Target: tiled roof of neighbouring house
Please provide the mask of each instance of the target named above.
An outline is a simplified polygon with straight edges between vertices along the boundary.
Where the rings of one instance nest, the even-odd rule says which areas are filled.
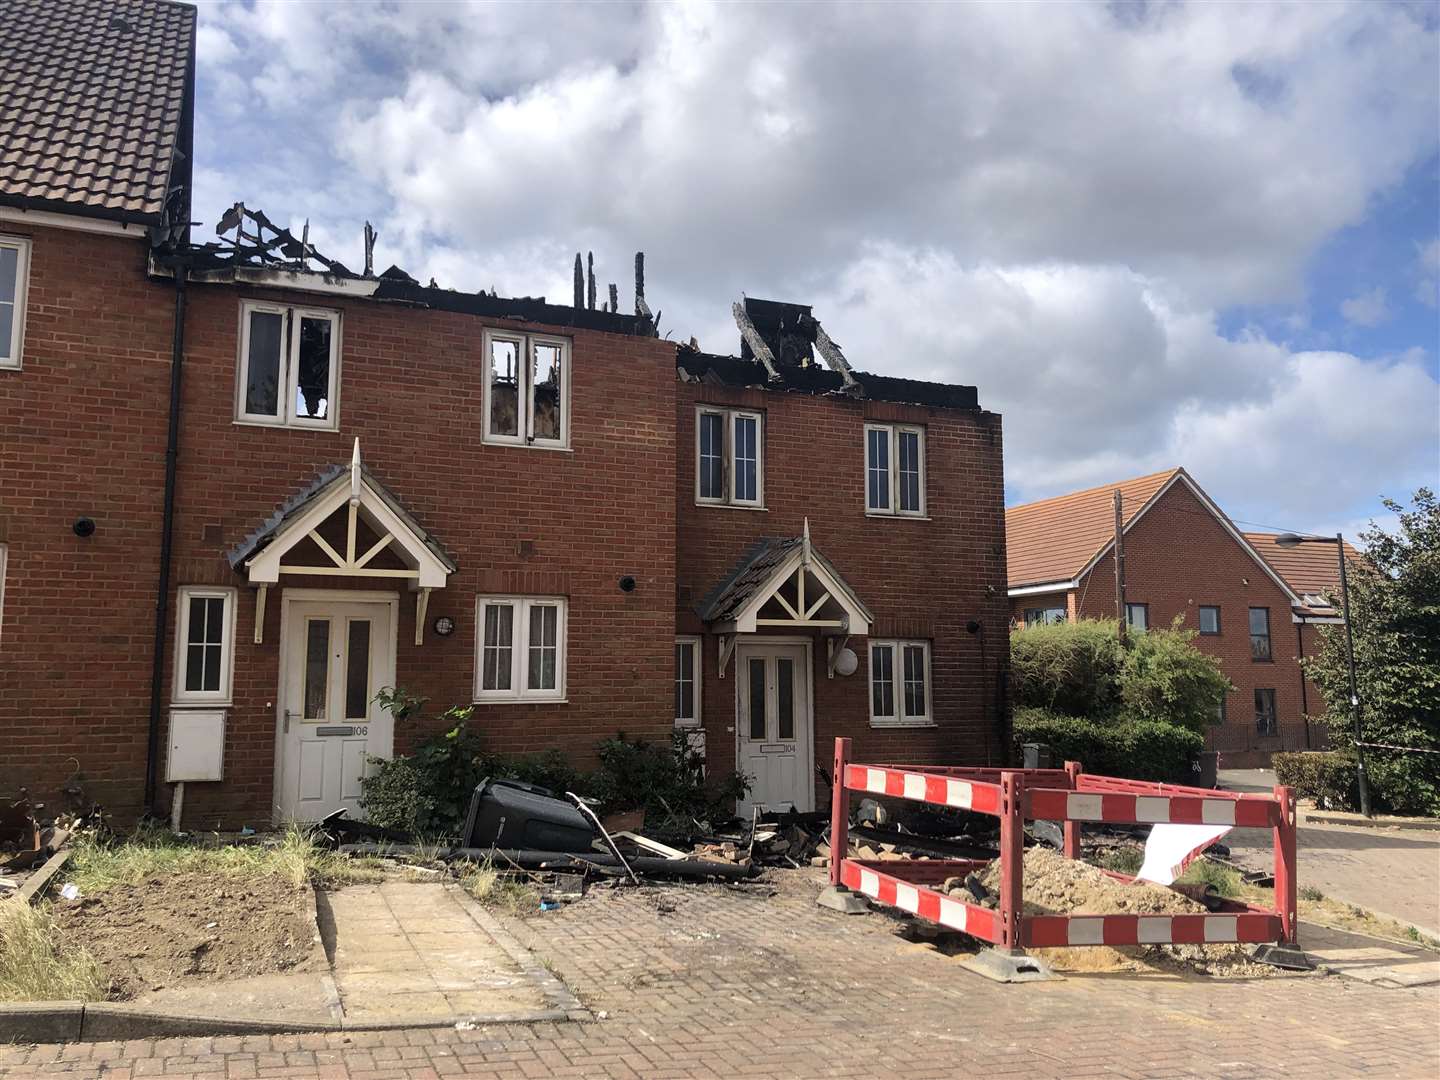
[[[159,222],[169,189],[176,150],[189,142],[182,130],[190,87],[196,12],[192,6],[162,0],[6,0],[0,8],[0,203],[147,223]]]
[[[1275,543],[1278,533],[1245,533],[1245,538],[1299,596],[1314,598],[1303,605],[1303,613],[1319,616],[1336,615],[1334,604],[1324,602],[1324,598],[1338,598],[1340,591],[1339,565],[1335,546],[1329,543],[1310,543],[1284,548]],[[1364,558],[1347,542],[1345,548],[1348,562],[1352,566]]]
[[[1113,491],[1121,490],[1123,520],[1126,527],[1154,496],[1184,470],[1176,468],[1141,477],[1096,487],[1010,508],[1006,512],[1007,572],[1009,588],[1073,580],[1112,539],[1114,534]]]

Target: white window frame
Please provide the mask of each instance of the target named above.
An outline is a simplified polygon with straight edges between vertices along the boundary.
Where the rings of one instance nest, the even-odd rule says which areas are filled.
[[[932,641],[924,639],[871,639],[867,656],[867,681],[868,707],[871,727],[934,727],[934,693],[932,655]],[[913,715],[905,713],[904,674],[904,650],[906,646],[922,648],[924,653],[925,709],[924,715]],[[875,713],[874,653],[877,648],[890,648],[892,652],[892,697],[895,711],[887,716]]]
[[[240,424],[332,431],[339,429],[339,417],[341,312],[337,310],[242,299],[236,375],[235,419]],[[251,314],[256,312],[279,314],[283,320],[280,382],[276,415],[246,412],[251,328]],[[328,414],[324,420],[300,416],[297,407],[300,336],[296,328],[301,318],[322,319],[331,322],[329,376],[327,396]]]
[[[500,330],[486,329],[483,334],[482,443],[494,445],[523,446],[534,449],[570,450],[572,387],[574,375],[572,342],[568,338],[539,334],[523,334]],[[490,431],[492,386],[491,381],[492,344],[495,340],[516,343],[518,356],[523,357],[521,386],[517,388],[518,397],[528,404],[524,411],[517,410],[517,433],[513,435],[494,434]],[[560,440],[536,439],[534,432],[534,402],[536,363],[536,349],[542,346],[551,346],[560,348],[562,375]]]
[[[702,726],[703,707],[702,702],[702,640],[699,636],[687,635],[676,635],[675,644],[677,649],[689,649],[691,656],[693,679],[693,705],[694,715],[690,717],[675,716],[674,723],[675,728],[695,729]],[[679,682],[678,666],[674,674],[674,681]]]
[[[237,592],[235,588],[204,586],[180,586],[177,595],[175,630],[175,660],[172,684],[172,702],[177,705],[189,704],[228,705],[233,704],[233,680]],[[215,691],[186,691],[188,654],[188,637],[190,602],[194,599],[222,599],[224,603],[222,621],[220,687]]]
[[[27,304],[31,243],[28,238],[4,234],[0,234],[0,248],[17,250],[16,281],[12,327],[8,355],[0,358],[0,370],[20,370],[23,362],[24,329]]]
[[[697,505],[758,509],[765,508],[765,417],[763,412],[751,409],[706,405],[701,405],[696,408],[694,465],[694,492]],[[723,423],[722,477],[724,493],[721,497],[701,496],[701,417],[705,415],[721,416]],[[738,475],[735,465],[735,421],[739,418],[752,419],[756,425],[756,495],[754,499],[740,499],[735,496],[735,485]]]
[[[927,468],[926,429],[919,425],[896,423],[868,423],[864,424],[863,445],[864,470],[862,488],[862,496],[866,514],[872,516],[925,518],[928,512],[926,474]],[[901,432],[917,435],[919,454],[919,505],[917,509],[903,510],[899,508],[899,487],[900,467],[899,444]],[[889,452],[886,503],[884,507],[871,507],[869,500],[869,482],[870,466],[869,449],[871,432],[884,432],[888,438]]]
[[[568,601],[565,597],[549,596],[480,595],[476,601],[474,702],[562,702],[566,700],[566,684],[568,664]],[[558,608],[556,624],[556,685],[554,689],[532,690],[524,686],[528,663],[530,611],[536,606],[552,606]],[[482,687],[484,671],[484,632],[486,607],[497,605],[512,605],[511,666],[511,687],[504,690],[487,690]]]

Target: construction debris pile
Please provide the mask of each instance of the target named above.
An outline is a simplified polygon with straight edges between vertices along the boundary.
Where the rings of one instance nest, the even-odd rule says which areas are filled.
[[[44,803],[32,803],[25,789],[20,789],[18,797],[0,799],[0,902],[14,898],[26,903],[46,886],[69,857],[68,844],[73,834],[83,829],[103,827],[103,816],[98,806],[83,815],[64,813],[54,816],[48,815]]]

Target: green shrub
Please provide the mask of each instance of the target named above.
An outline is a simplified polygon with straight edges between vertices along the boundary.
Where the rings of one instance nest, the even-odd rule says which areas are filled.
[[[1272,764],[1276,773],[1277,783],[1292,787],[1298,797],[1312,799],[1322,809],[1357,810],[1359,805],[1356,760],[1347,752],[1287,752],[1272,754]]]
[[[1043,709],[1071,716],[1109,715],[1117,710],[1121,701],[1120,677],[1124,664],[1124,652],[1118,640],[1115,620],[1085,620],[1075,623],[1043,624],[1011,632],[1011,678],[1016,709]]]
[[[1179,620],[1173,629],[1154,629],[1131,635],[1120,676],[1121,698],[1125,713],[1134,718],[1176,724],[1202,735],[1214,723],[1218,704],[1232,685],[1223,672],[1220,660],[1193,647],[1198,631],[1180,629]]]
[[[1136,718],[1098,720],[1060,715],[1040,709],[1017,710],[1013,727],[1016,744],[1034,742],[1047,744],[1054,749],[1056,761],[1073,760],[1080,761],[1086,772],[1127,778],[1168,782],[1186,782],[1190,776],[1190,762],[1203,748],[1203,737],[1187,728],[1158,721]]]
[[[360,803],[372,823],[411,832],[419,836],[436,838],[459,835],[474,787],[487,775],[486,759],[479,738],[467,727],[473,705],[448,709],[440,718],[451,723],[445,732],[421,740],[412,755],[387,759],[371,758],[372,773],[362,780]]]

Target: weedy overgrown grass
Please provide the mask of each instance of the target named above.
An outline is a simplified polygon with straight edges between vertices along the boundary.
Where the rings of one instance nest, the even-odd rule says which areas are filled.
[[[1177,879],[1177,883],[1205,884],[1213,887],[1218,895],[1225,898],[1238,898],[1244,890],[1243,880],[1239,872],[1230,867],[1202,856],[1193,861]]]
[[[244,844],[207,844],[179,838],[161,829],[139,829],[122,839],[79,838],[65,876],[85,894],[94,894],[119,885],[134,885],[159,874],[204,873],[233,877],[277,875],[298,888],[307,882],[324,887],[378,881],[384,876],[374,859],[344,857],[319,847],[301,828],[289,826],[275,838]]]
[[[68,941],[57,932],[48,906],[33,907],[13,898],[0,904],[0,1002],[76,1000],[99,1000],[106,996],[107,982],[98,964],[88,952]]]
[[[464,863],[457,867],[460,883],[467,893],[480,903],[501,909],[512,915],[526,914],[534,911],[540,902],[539,892],[527,881],[518,880],[497,870],[490,861],[482,863]]]

